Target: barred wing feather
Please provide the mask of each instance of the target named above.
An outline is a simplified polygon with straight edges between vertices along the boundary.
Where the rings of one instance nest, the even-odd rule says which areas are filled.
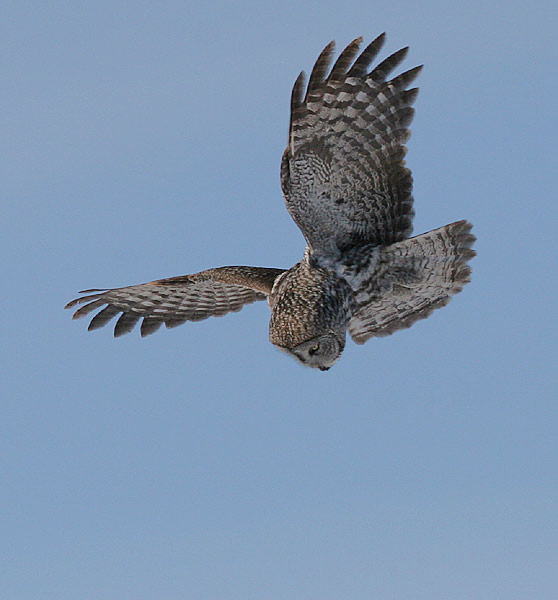
[[[284,270],[268,268],[232,266],[213,269],[194,274],[159,280],[148,283],[118,288],[102,290],[93,289],[84,291],[87,295],[76,299],[67,304],[67,309],[84,303],[73,315],[74,319],[83,317],[104,306],[91,320],[88,329],[93,330],[104,326],[117,315],[121,313],[114,329],[114,336],[118,337],[131,331],[139,320],[143,319],[141,325],[141,335],[145,336],[156,331],[164,323],[169,329],[188,321],[198,321],[213,316],[220,316],[241,310],[245,304],[266,299],[270,292],[275,279]]]

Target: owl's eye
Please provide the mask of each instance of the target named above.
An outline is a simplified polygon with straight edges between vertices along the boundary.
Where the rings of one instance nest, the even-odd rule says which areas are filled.
[[[309,349],[309,353],[312,355],[316,353],[319,349],[319,344],[315,344],[314,346]]]

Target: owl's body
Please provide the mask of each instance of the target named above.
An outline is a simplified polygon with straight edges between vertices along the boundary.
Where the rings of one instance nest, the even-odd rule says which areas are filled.
[[[129,332],[142,317],[141,333],[146,336],[164,324],[169,327],[242,309],[242,305],[267,298],[271,310],[270,341],[306,365],[326,370],[333,365],[344,349],[347,330],[357,343],[407,327],[448,302],[469,279],[470,269],[466,262],[474,255],[470,223],[460,221],[410,239],[413,212],[412,179],[404,160],[416,89],[406,89],[420,71],[420,66],[386,82],[386,75],[404,59],[406,48],[394,54],[368,73],[368,66],[379,51],[384,40],[384,34],[372,42],[357,59],[360,37],[344,50],[328,73],[334,43],[328,45],[317,60],[306,88],[302,72],[292,91],[289,142],[281,163],[281,182],[287,208],[307,240],[303,260],[287,270],[252,267],[225,267],[113,290],[87,290],[94,293],[70,302],[67,307],[89,302],[75,313],[74,319],[105,306],[92,320],[88,329],[98,329],[119,313],[114,336]]]

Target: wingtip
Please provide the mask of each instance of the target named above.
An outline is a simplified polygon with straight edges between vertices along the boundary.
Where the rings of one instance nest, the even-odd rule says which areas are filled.
[[[461,220],[454,223],[456,237],[458,241],[460,254],[464,261],[468,261],[477,256],[477,252],[471,247],[476,243],[477,239],[475,235],[471,233],[473,226],[468,220]]]
[[[387,33],[385,31],[380,34],[372,41],[370,45],[376,46],[379,50],[383,47],[386,41],[387,37]]]
[[[424,67],[424,64],[421,64],[414,67],[407,72],[410,74],[412,74],[413,80],[421,73]]]

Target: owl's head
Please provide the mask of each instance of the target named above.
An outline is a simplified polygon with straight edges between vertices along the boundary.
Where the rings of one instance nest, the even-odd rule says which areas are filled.
[[[318,368],[323,371],[328,370],[337,360],[343,351],[345,344],[344,339],[340,338],[335,332],[329,332],[315,337],[289,349],[282,348],[296,358],[305,366],[314,368]]]

